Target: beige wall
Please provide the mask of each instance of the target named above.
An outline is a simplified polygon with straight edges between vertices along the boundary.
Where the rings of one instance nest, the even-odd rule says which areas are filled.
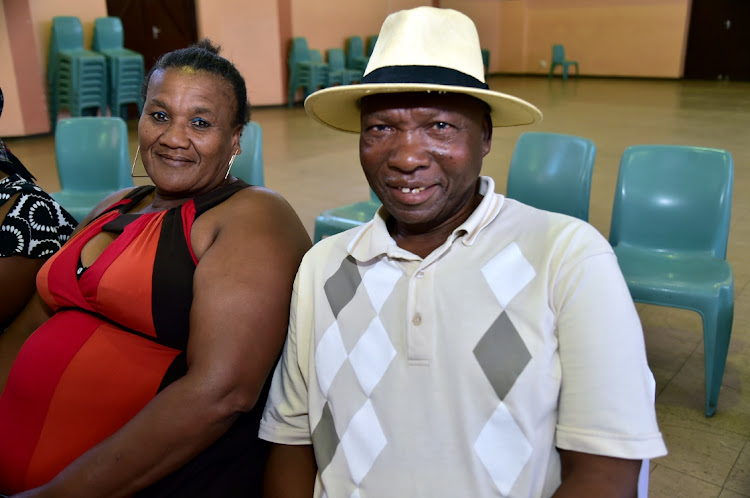
[[[199,37],[207,36],[222,46],[222,55],[234,62],[246,80],[248,95],[251,105],[270,105],[285,102],[285,91],[282,82],[285,78],[282,64],[286,64],[285,60],[280,60],[278,47],[281,43],[279,32],[279,10],[277,0],[222,0],[222,8],[217,10],[215,0],[196,0],[196,11]]]
[[[0,118],[0,137],[4,137],[19,134],[18,131],[23,131],[23,120],[20,100],[18,97],[18,89],[17,80],[15,75],[14,62],[11,50],[4,8],[0,4],[0,83],[4,96],[4,106],[2,114]]]

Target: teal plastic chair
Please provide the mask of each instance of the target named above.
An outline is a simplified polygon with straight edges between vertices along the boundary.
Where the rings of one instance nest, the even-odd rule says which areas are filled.
[[[235,159],[232,169],[231,174],[251,185],[260,186],[264,186],[263,147],[263,135],[261,126],[257,123],[251,121],[245,125],[240,141],[242,152]]]
[[[616,190],[609,238],[634,301],[697,311],[702,316],[705,356],[705,416],[710,417],[716,412],[732,328],[734,304],[734,280],[732,267],[726,260],[730,221],[733,180],[733,159],[726,150],[686,146],[643,145],[626,148],[621,160]]]
[[[288,96],[288,107],[294,106],[294,98],[296,93],[299,88],[304,88],[305,98],[314,91],[321,87],[326,87],[328,80],[328,65],[321,61],[314,61],[306,40],[304,37],[295,37],[292,41],[288,58],[289,77]]]
[[[144,77],[144,57],[140,53],[124,48],[124,34],[121,19],[111,16],[95,19],[92,49],[106,57],[108,72],[108,91],[110,111],[112,115],[127,118],[127,110],[126,105],[133,104],[137,106],[139,114],[142,112],[143,104],[140,88]]]
[[[108,98],[107,87],[106,58],[102,55],[83,48],[83,30],[79,18],[71,16],[57,16],[52,19],[52,24],[48,57],[47,76],[51,130],[55,129],[59,111],[66,108],[72,116],[82,116],[86,113],[100,112],[103,116],[106,112]]]
[[[359,71],[360,75],[363,75],[370,58],[364,55],[364,46],[362,38],[359,36],[352,36],[347,39],[346,46],[346,68]]]
[[[314,242],[318,242],[324,238],[361,225],[373,219],[376,212],[381,205],[380,200],[372,190],[370,190],[370,200],[359,202],[348,205],[335,208],[325,211],[316,218],[314,232]]]
[[[487,49],[481,49],[481,51],[485,73],[489,73],[490,55],[490,51]]]
[[[514,150],[510,165],[506,192],[508,197],[538,208],[569,215],[588,222],[592,175],[596,154],[596,146],[591,140],[577,136],[553,133],[535,132],[525,132],[520,135]]]
[[[378,39],[378,35],[370,35],[367,39],[367,47],[366,56],[369,57],[372,55],[375,45],[376,44]]]
[[[59,181],[62,187],[61,191],[49,194],[79,222],[100,202],[108,195],[120,189],[134,186],[130,173],[130,163],[127,128],[125,121],[118,117],[76,117],[59,120],[55,134],[55,151]]]
[[[579,65],[577,61],[565,59],[565,50],[563,44],[554,44],[552,52],[552,60],[550,66],[549,77],[552,77],[556,66],[562,66],[562,79],[567,81],[569,66],[574,66],[576,71],[575,74],[577,78],[579,74]]]
[[[338,48],[327,49],[327,56],[329,71],[328,86],[339,85],[347,85],[360,81],[362,74],[357,70],[346,69],[345,55],[342,49]]]

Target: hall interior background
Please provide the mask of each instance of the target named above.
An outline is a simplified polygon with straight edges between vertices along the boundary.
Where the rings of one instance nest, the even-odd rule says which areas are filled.
[[[285,196],[297,211],[312,237],[315,216],[325,209],[366,199],[370,193],[358,164],[357,136],[334,132],[308,119],[299,103],[289,110],[285,105],[285,44],[291,36],[306,36],[312,48],[342,47],[346,36],[375,34],[389,11],[420,5],[435,5],[463,10],[477,22],[483,46],[491,48],[490,87],[534,102],[546,115],[536,126],[495,129],[492,152],[485,159],[483,173],[494,177],[499,192],[504,192],[511,153],[520,133],[533,130],[573,134],[593,139],[598,149],[592,184],[590,222],[607,237],[620,156],[628,145],[655,143],[695,145],[728,149],[734,157],[735,173],[732,220],[727,258],[735,271],[735,313],[733,333],[717,414],[709,419],[703,415],[704,387],[702,329],[699,315],[687,311],[639,304],[650,366],[657,381],[657,414],[670,454],[651,462],[650,487],[651,497],[750,497],[750,270],[750,205],[746,193],[750,187],[750,83],[731,80],[700,81],[683,79],[692,0],[629,1],[625,0],[489,0],[424,2],[404,0],[362,2],[286,0],[259,0],[251,2],[224,0],[211,9],[207,0],[195,0],[198,36],[208,36],[222,44],[228,56],[237,62],[247,79],[254,119],[264,128],[265,184]],[[104,0],[81,0],[59,3],[48,0],[4,0],[0,14],[0,82],[6,97],[6,107],[0,122],[0,134],[49,192],[59,189],[43,86],[35,80],[44,77],[49,26],[53,15],[79,15],[89,43],[94,18],[108,14]],[[569,58],[580,61],[583,78],[547,79],[541,61],[549,61],[552,44],[564,42]],[[137,144],[136,119],[130,119],[129,125],[131,158]],[[33,21],[24,30],[15,25],[21,15]]]

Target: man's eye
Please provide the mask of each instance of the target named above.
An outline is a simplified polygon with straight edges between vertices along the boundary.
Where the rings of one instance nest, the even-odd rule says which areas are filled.
[[[192,121],[194,125],[200,128],[206,128],[211,126],[211,124],[203,119],[201,118],[196,118]]]
[[[450,128],[451,126],[450,124],[440,121],[442,122],[437,122],[434,124],[435,128],[442,130]]]
[[[167,114],[162,111],[157,111],[150,114],[156,121],[166,121],[167,119]]]

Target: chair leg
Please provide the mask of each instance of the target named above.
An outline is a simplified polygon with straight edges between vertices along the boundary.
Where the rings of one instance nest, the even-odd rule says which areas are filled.
[[[715,414],[725,369],[732,326],[734,305],[733,296],[723,302],[728,304],[724,306],[719,305],[703,314],[704,341],[705,383],[706,398],[705,403],[705,414],[708,418]]]
[[[568,76],[568,66],[564,64],[562,66],[562,78],[563,80],[567,80]]]

